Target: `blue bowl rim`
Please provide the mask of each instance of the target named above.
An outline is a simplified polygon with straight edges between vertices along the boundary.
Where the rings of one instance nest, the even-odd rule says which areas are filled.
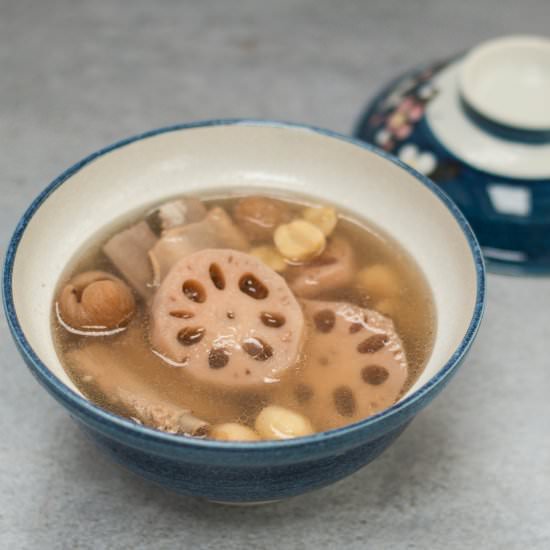
[[[106,425],[141,440],[176,448],[245,452],[285,451],[319,443],[323,444],[337,438],[345,438],[364,431],[378,423],[402,416],[406,410],[427,402],[425,398],[444,382],[461,363],[477,334],[485,307],[485,268],[480,247],[470,225],[451,199],[429,179],[395,157],[370,144],[340,133],[310,125],[265,119],[214,119],[173,125],[158,128],[120,140],[87,156],[64,171],[41,191],[21,217],[14,231],[7,250],[3,269],[2,292],[5,314],[13,337],[29,367],[38,379],[58,400],[87,417],[95,424]],[[471,320],[462,340],[445,365],[425,384],[406,398],[376,414],[360,421],[343,427],[299,438],[279,441],[241,442],[226,442],[207,439],[189,438],[152,429],[110,412],[79,395],[59,380],[38,357],[27,340],[20,325],[15,309],[12,288],[13,267],[18,247],[27,226],[43,202],[60,186],[81,169],[98,158],[126,145],[165,133],[215,126],[237,126],[235,125],[272,127],[311,132],[351,144],[376,154],[409,173],[432,192],[445,205],[460,227],[469,245],[474,261],[476,272],[476,300]]]

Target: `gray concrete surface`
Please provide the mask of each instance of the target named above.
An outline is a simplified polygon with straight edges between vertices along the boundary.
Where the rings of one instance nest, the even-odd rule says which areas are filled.
[[[63,410],[38,386],[20,360],[2,318],[0,336],[1,385],[0,390],[0,549],[276,548],[541,549],[550,548],[550,382],[549,281],[492,277],[489,281],[489,303],[484,325],[465,367],[441,397],[423,412],[398,442],[374,464],[334,486],[278,505],[253,509],[226,508],[172,495],[133,476],[103,458],[75,427]],[[480,0],[473,2],[427,0],[343,1],[316,0],[164,2],[52,1],[0,0],[0,245],[3,251],[17,218],[40,189],[71,162],[118,138],[170,123],[216,117],[257,116],[307,122],[347,132],[365,100],[390,76],[416,63],[453,52],[485,38],[511,32],[549,32],[550,14],[549,0]]]

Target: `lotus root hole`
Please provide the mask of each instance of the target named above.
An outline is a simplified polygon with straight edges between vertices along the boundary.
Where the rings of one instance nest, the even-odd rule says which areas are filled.
[[[272,357],[273,353],[273,348],[269,344],[258,338],[252,337],[245,340],[242,345],[243,350],[247,353],[254,359],[257,361],[265,361]]]
[[[225,367],[228,363],[230,358],[230,354],[223,348],[212,348],[209,352],[208,359],[209,367],[213,369],[219,369]]]
[[[375,386],[383,384],[387,380],[389,376],[388,370],[384,367],[377,365],[371,365],[364,367],[361,371],[361,376],[364,382]]]
[[[313,318],[316,329],[320,332],[325,333],[329,333],[334,327],[336,320],[335,314],[331,309],[327,309],[316,312]]]
[[[340,386],[334,390],[333,395],[334,404],[337,411],[341,416],[347,417],[351,417],[355,413],[356,407],[355,399],[352,391],[349,387],[345,386]]]
[[[175,310],[169,312],[169,315],[176,318],[183,319],[189,319],[194,317],[194,315],[192,312],[184,310]]]
[[[222,290],[225,288],[225,278],[221,269],[219,265],[215,263],[212,263],[209,268],[209,274],[212,281],[214,285],[217,289]]]
[[[357,345],[357,351],[362,354],[367,353],[375,353],[383,348],[388,341],[388,338],[386,334],[376,334],[364,340]]]
[[[269,293],[268,289],[256,276],[251,273],[246,273],[242,275],[239,281],[239,287],[242,292],[247,295],[255,299],[259,300],[267,298]]]
[[[285,324],[286,320],[282,314],[263,311],[260,316],[262,322],[265,326],[275,328],[280,328]]]
[[[190,300],[197,303],[201,303],[205,302],[206,298],[206,292],[203,285],[197,280],[190,279],[185,281],[182,286],[182,290],[185,296]]]
[[[206,331],[204,327],[186,327],[178,332],[177,338],[180,343],[185,346],[190,346],[199,343],[202,339]]]

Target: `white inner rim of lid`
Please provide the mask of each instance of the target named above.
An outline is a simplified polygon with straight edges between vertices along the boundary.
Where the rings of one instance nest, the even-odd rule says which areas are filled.
[[[532,36],[513,36],[485,42],[471,50],[462,63],[459,76],[459,82],[461,93],[465,101],[477,111],[490,119],[505,125],[530,130],[550,130],[550,39]]]

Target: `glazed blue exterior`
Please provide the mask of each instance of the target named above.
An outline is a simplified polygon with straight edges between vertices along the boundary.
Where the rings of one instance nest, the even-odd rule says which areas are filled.
[[[420,151],[429,151],[437,160],[435,171],[426,174],[448,194],[459,207],[472,227],[484,251],[489,270],[510,274],[547,275],[550,271],[550,179],[523,179],[498,175],[483,171],[468,165],[446,148],[431,130],[425,115],[411,123],[412,132],[405,137],[392,139],[384,149],[395,155],[405,144],[412,144]],[[437,73],[456,60],[455,56],[450,59],[425,65],[401,75],[386,86],[369,103],[353,131],[354,137],[375,145],[377,133],[392,114],[392,110],[384,107],[387,98],[406,80],[413,82],[411,88],[403,94],[422,105],[430,101],[419,98],[418,91],[425,85],[430,84]],[[550,130],[534,131],[515,129],[491,121],[462,101],[463,114],[485,132],[501,139],[535,146],[550,143]],[[532,206],[527,216],[498,212],[490,198],[489,187],[496,185],[525,190],[530,194]]]
[[[248,120],[220,120],[162,128],[124,140],[93,154],[70,168],[49,185],[33,202],[18,224],[7,251],[4,268],[2,289],[5,312],[11,332],[23,358],[33,374],[55,399],[61,403],[95,443],[117,462],[148,479],[180,493],[224,502],[255,502],[282,499],[330,484],[354,472],[374,459],[395,440],[417,413],[441,391],[461,364],[475,337],[483,314],[485,295],[485,278],[483,261],[478,244],[467,222],[449,198],[429,180],[389,155],[363,143],[327,130],[279,122]],[[140,425],[102,409],[74,392],[58,380],[41,361],[30,346],[19,324],[12,294],[13,267],[19,242],[31,218],[51,193],[84,166],[98,157],[132,142],[161,133],[179,131],[201,126],[234,124],[278,126],[290,129],[317,132],[332,138],[346,141],[375,152],[412,174],[444,203],[462,229],[470,247],[477,274],[476,303],[469,327],[462,341],[447,363],[428,383],[399,403],[363,421],[334,430],[292,440],[245,443],[224,442],[183,437],[162,432]]]

